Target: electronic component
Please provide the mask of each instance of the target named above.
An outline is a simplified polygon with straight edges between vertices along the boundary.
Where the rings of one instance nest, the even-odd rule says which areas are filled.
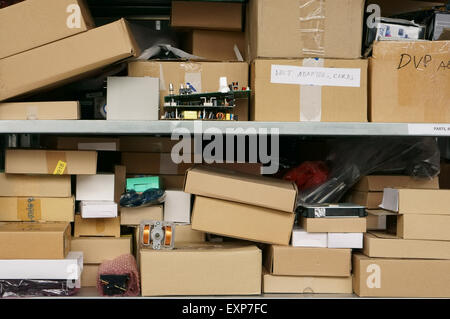
[[[355,217],[363,217],[367,216],[367,213],[365,207],[357,205],[350,203],[343,203],[339,204],[305,204],[298,206],[297,211],[300,216],[308,218],[318,218]]]
[[[129,275],[123,274],[125,275],[100,275],[100,276],[99,280],[103,290],[103,295],[108,296],[122,295],[126,293],[128,289]]]
[[[151,221],[145,221],[141,222],[140,228],[141,246],[145,248],[151,248],[156,250],[167,249],[174,249],[175,224],[174,223],[162,221]]]

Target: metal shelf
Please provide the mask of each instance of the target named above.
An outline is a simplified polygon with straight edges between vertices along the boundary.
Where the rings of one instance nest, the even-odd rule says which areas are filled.
[[[39,134],[71,134],[104,135],[142,135],[171,134],[176,127],[186,129],[193,133],[204,133],[207,129],[215,128],[226,134],[227,130],[241,129],[241,132],[228,132],[232,134],[240,135],[244,134],[249,135],[264,133],[263,128],[270,134],[272,129],[276,129],[280,135],[323,136],[439,136],[450,136],[450,124],[417,124],[395,123],[344,123],[310,122],[251,122],[229,121],[178,121],[174,120],[154,121],[117,121],[95,120],[1,120],[0,125],[0,134],[22,133]]]

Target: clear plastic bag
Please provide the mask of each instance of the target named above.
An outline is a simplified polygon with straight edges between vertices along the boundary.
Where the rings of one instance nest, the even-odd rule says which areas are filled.
[[[61,296],[71,296],[77,293],[79,289],[74,281],[62,280],[19,280],[0,280],[0,298],[29,297]]]
[[[440,152],[435,138],[396,138],[366,137],[362,140],[353,138],[334,140],[326,162],[330,170],[328,180],[319,186],[299,192],[298,203],[338,203],[346,192],[358,182],[361,177],[374,173],[409,175],[418,178],[432,178],[438,175],[440,171]]]
[[[139,207],[155,205],[163,203],[165,199],[165,191],[162,189],[156,188],[152,188],[140,193],[133,190],[128,191],[121,195],[120,202],[120,207]]]

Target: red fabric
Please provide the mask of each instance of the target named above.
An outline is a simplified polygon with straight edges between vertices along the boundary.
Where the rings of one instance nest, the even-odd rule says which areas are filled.
[[[140,293],[139,275],[137,267],[136,261],[133,255],[129,254],[125,254],[116,258],[116,259],[103,262],[99,267],[97,278],[97,288],[100,295],[103,295],[103,289],[99,279],[100,279],[100,275],[129,275],[128,289],[126,293],[120,296],[138,296]]]
[[[295,168],[291,169],[285,174],[283,178],[287,180],[295,182],[299,190],[301,191],[318,186],[324,183],[328,178],[329,172],[328,168],[324,162],[304,162],[299,166]]]

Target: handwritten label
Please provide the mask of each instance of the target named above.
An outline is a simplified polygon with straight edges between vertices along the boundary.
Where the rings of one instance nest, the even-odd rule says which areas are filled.
[[[410,135],[427,136],[450,136],[450,124],[408,124],[408,132]]]
[[[361,77],[361,70],[357,68],[332,68],[310,67],[303,67],[283,65],[271,65],[271,83],[321,86],[352,87],[360,87]]]
[[[53,170],[53,175],[63,175],[64,172],[66,168],[67,164],[67,163],[60,160],[57,164],[54,171]]]

